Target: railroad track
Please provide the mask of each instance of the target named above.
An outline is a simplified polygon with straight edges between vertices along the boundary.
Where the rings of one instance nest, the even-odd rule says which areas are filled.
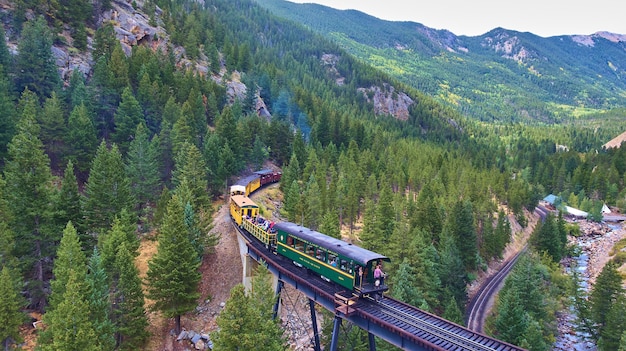
[[[527,250],[527,246],[523,246],[525,247],[506,263],[493,277],[488,280],[487,284],[483,285],[470,304],[468,308],[467,321],[466,326],[472,330],[481,333],[483,332],[484,316],[490,300],[497,292],[507,276],[510,272],[521,255],[523,253]]]
[[[417,309],[393,299],[386,298],[376,303],[372,302],[364,306],[360,306],[360,310],[373,316],[391,325],[397,326],[423,340],[434,350],[457,350],[480,351],[491,351],[495,350],[504,351],[522,350],[521,349],[509,344],[490,338],[428,313]]]

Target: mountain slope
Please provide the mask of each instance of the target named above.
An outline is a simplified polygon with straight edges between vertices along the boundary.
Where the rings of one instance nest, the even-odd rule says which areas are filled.
[[[255,0],[260,4],[280,16],[299,22],[339,43],[343,48],[367,63],[384,71],[456,108],[464,114],[483,120],[554,122],[583,113],[588,109],[599,110],[626,106],[626,36],[600,32],[590,36],[562,36],[545,38],[529,33],[523,33],[497,28],[483,35],[474,37],[457,36],[447,30],[435,30],[418,23],[385,21],[353,10],[340,11],[314,4],[296,4],[281,0]]]

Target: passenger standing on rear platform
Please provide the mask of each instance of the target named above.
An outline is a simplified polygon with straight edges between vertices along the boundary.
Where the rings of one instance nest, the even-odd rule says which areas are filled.
[[[381,285],[384,285],[384,274],[381,268],[381,266],[382,265],[378,264],[375,269],[374,272],[375,286],[377,287]]]

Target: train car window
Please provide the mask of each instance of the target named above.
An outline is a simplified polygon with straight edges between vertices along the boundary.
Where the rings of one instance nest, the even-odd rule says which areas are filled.
[[[348,261],[341,259],[340,262],[340,269],[344,271],[348,271]]]
[[[311,245],[308,245],[307,248],[307,252],[309,256],[315,256],[315,247]]]
[[[337,256],[335,254],[329,253],[328,256],[328,261],[333,267],[337,267]]]
[[[294,241],[293,237],[289,236],[287,238],[287,245],[291,247],[294,247]]]
[[[319,248],[316,251],[316,255],[315,255],[318,260],[325,261],[326,259],[326,251],[323,250]]]
[[[299,240],[296,239],[295,242],[295,249],[301,252],[304,252],[304,243]]]

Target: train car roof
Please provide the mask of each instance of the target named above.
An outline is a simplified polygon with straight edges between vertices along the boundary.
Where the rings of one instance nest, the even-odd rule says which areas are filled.
[[[231,201],[233,201],[237,206],[241,208],[246,207],[258,207],[258,205],[251,200],[251,199],[244,195],[232,195],[231,197]]]
[[[275,224],[274,228],[289,233],[289,234],[333,251],[343,256],[350,258],[359,264],[364,265],[373,260],[391,261],[387,257],[363,248],[329,236],[302,226],[289,222],[281,222]]]
[[[235,182],[235,185],[241,185],[245,186],[255,179],[259,178],[259,175],[255,174],[242,178]]]
[[[237,192],[237,191],[246,193],[245,192],[245,186],[241,185],[232,185],[230,188],[230,193]]]
[[[273,170],[269,169],[263,169],[265,170],[261,170],[254,172],[254,173],[258,175],[266,175],[271,174],[278,173],[280,172],[274,172]]]

